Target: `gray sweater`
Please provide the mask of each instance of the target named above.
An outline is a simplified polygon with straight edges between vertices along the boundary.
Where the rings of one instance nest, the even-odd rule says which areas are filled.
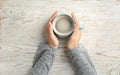
[[[29,75],[48,75],[49,72],[53,62],[55,55],[55,49],[48,45],[48,44],[41,42],[39,46],[35,56],[34,59],[32,68],[29,73]],[[73,64],[75,68],[75,71],[76,75],[97,75],[96,71],[93,64],[92,63],[86,51],[86,50],[83,45],[79,45],[72,50],[67,50],[66,55],[67,53],[68,57]]]

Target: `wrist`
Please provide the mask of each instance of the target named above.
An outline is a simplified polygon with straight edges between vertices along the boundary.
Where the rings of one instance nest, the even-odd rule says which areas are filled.
[[[53,48],[57,49],[58,47],[58,45],[49,44],[49,43],[47,44]]]
[[[67,46],[68,50],[72,50],[80,44],[76,44],[78,45],[73,45]]]
[[[74,46],[68,46],[68,48],[67,46],[68,50],[73,50]]]

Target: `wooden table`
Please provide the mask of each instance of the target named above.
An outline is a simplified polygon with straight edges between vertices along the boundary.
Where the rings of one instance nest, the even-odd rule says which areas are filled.
[[[73,10],[81,24],[83,24],[87,27],[83,30],[83,35],[80,42],[84,43],[85,46],[88,50],[89,56],[90,54],[91,59],[95,65],[98,75],[120,75],[120,0],[72,0],[74,1],[68,0],[62,0],[58,1],[54,0],[24,0],[0,0],[0,52],[0,75],[26,75],[31,67],[34,55],[36,51],[38,45],[40,41],[44,41],[44,28],[48,19],[52,15],[55,10],[59,10],[59,14],[63,13],[68,14],[70,14]],[[66,41],[60,40],[60,46],[58,50],[57,51],[55,59],[51,70],[49,74],[50,75],[74,75],[74,72],[64,52],[65,42]]]

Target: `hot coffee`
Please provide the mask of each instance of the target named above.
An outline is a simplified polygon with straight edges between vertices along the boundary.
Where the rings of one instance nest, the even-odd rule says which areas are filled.
[[[68,37],[72,32],[74,28],[74,23],[71,17],[67,15],[63,14],[58,16],[53,20],[53,30],[55,33],[56,34],[60,37]]]
[[[57,21],[55,27],[57,31],[61,34],[65,34],[70,32],[70,30],[71,32],[74,26],[72,25],[70,24],[72,24],[70,20],[65,17],[62,17],[58,20]]]

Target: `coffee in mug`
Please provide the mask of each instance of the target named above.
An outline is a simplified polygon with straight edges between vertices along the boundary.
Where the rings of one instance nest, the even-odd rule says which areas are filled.
[[[56,16],[53,21],[52,24],[54,33],[59,37],[61,38],[65,38],[69,37],[72,33],[75,25],[73,20],[70,16],[65,14],[61,14],[61,15]]]

